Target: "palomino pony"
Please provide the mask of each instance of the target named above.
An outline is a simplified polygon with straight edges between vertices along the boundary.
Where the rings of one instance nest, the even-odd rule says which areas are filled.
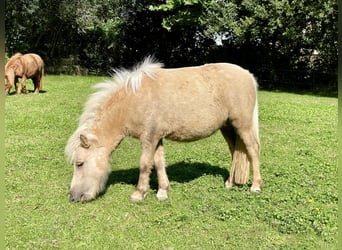
[[[142,201],[146,196],[149,186],[149,176],[154,165],[157,174],[158,184],[157,200],[164,200],[168,198],[169,181],[165,169],[166,165],[164,157],[163,138],[183,142],[189,142],[207,137],[220,130],[228,144],[233,157],[232,168],[225,186],[229,188],[236,184],[246,184],[249,174],[249,163],[251,163],[253,172],[252,192],[260,191],[262,181],[259,166],[260,146],[258,128],[257,84],[252,74],[236,65],[224,63],[208,64],[202,66],[170,69],[166,69],[149,57],[132,70],[116,70],[112,81],[100,83],[94,87],[99,90],[88,99],[79,121],[79,126],[69,139],[65,151],[68,158],[74,165],[74,171],[71,183],[69,199],[72,202],[93,200],[100,193],[104,191],[110,170],[109,157],[127,135],[140,140],[142,149],[139,168],[140,172],[137,186],[131,196],[131,202]]]
[[[28,92],[26,88],[26,79],[32,79],[34,86],[34,93],[37,95],[42,88],[43,83],[44,67],[44,63],[40,56],[36,54],[24,54],[18,53],[13,55],[5,66],[5,94],[9,94],[13,84],[15,84],[16,94],[20,94],[21,90],[19,84],[18,78],[22,78],[22,92],[26,94]]]

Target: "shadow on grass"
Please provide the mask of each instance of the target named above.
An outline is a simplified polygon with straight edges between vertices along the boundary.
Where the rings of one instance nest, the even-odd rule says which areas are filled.
[[[33,94],[34,92],[34,90],[26,90],[29,92],[25,94],[26,93],[22,93],[19,95],[24,95]],[[10,91],[10,93],[6,96],[15,96],[13,95],[17,96],[16,92],[14,91]],[[43,94],[47,92],[48,91],[42,90],[41,91],[40,89],[39,94]]]
[[[182,161],[168,166],[167,171],[168,177],[170,181],[174,181],[180,183],[184,183],[189,182],[198,178],[204,175],[222,176],[223,182],[227,179],[229,174],[228,170],[217,166],[213,166],[207,163],[190,163]],[[139,175],[139,171],[138,167],[133,169],[121,170],[116,170],[112,171],[110,175],[107,183],[107,187],[114,184],[120,183],[132,185],[137,185]],[[154,169],[151,174],[150,185],[152,189],[158,189],[158,184],[157,177]]]

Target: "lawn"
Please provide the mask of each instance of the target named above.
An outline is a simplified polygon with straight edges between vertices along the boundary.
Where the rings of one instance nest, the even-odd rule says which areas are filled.
[[[219,132],[207,139],[191,143],[164,142],[171,186],[168,201],[158,202],[155,196],[157,182],[154,172],[151,181],[151,188],[144,202],[133,205],[128,199],[137,181],[140,145],[137,140],[126,138],[111,158],[111,172],[106,193],[94,201],[86,204],[68,202],[68,191],[72,175],[72,168],[65,159],[64,148],[69,137],[77,127],[77,119],[88,96],[93,91],[91,86],[105,78],[102,77],[47,76],[42,94],[15,95],[7,96],[5,102],[5,247],[9,249],[204,249],[337,249],[337,182],[337,98],[259,91],[259,113],[262,148],[261,167],[264,183],[261,193],[255,195],[249,191],[251,181],[245,186],[225,190],[224,185],[231,162],[228,147]],[[28,83],[28,89],[33,89],[33,83]]]

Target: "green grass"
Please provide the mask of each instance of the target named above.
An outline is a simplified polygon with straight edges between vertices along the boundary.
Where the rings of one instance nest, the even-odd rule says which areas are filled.
[[[171,188],[168,201],[160,202],[155,198],[157,182],[154,172],[151,179],[151,189],[144,203],[130,204],[129,197],[137,181],[140,146],[137,140],[126,138],[111,158],[112,171],[107,192],[96,200],[85,204],[68,202],[68,193],[73,168],[65,161],[64,148],[67,140],[77,126],[77,119],[88,96],[92,91],[91,86],[104,78],[98,77],[46,76],[44,93],[6,97],[5,114],[5,202],[6,214],[5,243],[7,249],[223,249],[337,249],[337,98],[259,91],[260,130],[262,145],[262,172],[264,184],[261,194],[252,194],[249,190],[250,184],[228,190],[223,187],[231,162],[228,147],[219,133],[205,140],[184,144],[166,141],[165,146]],[[28,89],[33,89],[33,84],[28,84]]]

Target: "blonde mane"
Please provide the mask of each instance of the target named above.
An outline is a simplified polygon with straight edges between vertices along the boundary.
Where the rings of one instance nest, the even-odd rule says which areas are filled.
[[[80,136],[81,132],[91,127],[96,119],[98,112],[103,105],[112,97],[114,93],[118,91],[121,87],[125,87],[127,92],[130,90],[134,95],[138,91],[141,85],[143,74],[145,74],[152,79],[156,70],[163,67],[162,63],[156,61],[152,56],[147,56],[142,62],[138,64],[130,70],[124,69],[114,69],[113,71],[112,80],[105,81],[97,84],[92,88],[98,90],[90,96],[84,107],[83,112],[79,119],[79,126],[74,133],[69,139],[67,145],[65,149],[65,153],[69,161],[71,162],[75,161],[73,156],[76,149],[80,144]]]

